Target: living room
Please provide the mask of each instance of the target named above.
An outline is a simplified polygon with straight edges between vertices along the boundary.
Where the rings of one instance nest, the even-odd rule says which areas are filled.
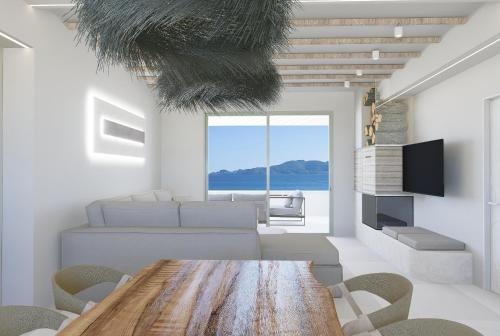
[[[286,41],[268,57],[278,79],[274,100],[264,95],[258,109],[250,108],[259,97],[224,97],[215,110],[206,96],[171,95],[176,92],[157,72],[130,66],[126,47],[116,59],[102,53],[105,36],[112,49],[113,22],[106,15],[127,19],[117,1],[78,0],[75,5],[67,0],[0,0],[0,103],[2,118],[2,149],[1,298],[0,321],[15,320],[9,307],[26,306],[61,310],[54,286],[55,276],[66,269],[83,265],[105,266],[134,277],[157,260],[230,260],[267,263],[280,267],[279,259],[297,263],[312,261],[312,268],[300,268],[281,278],[308,277],[309,270],[317,279],[301,288],[326,294],[311,304],[331,308],[336,318],[315,321],[327,329],[309,331],[313,318],[305,313],[302,334],[375,335],[404,335],[402,331],[390,333],[390,323],[377,327],[365,317],[394,304],[363,291],[345,292],[349,279],[376,274],[397,274],[412,283],[406,316],[388,318],[410,335],[496,335],[500,333],[500,294],[497,197],[498,144],[500,77],[500,3],[496,1],[388,1],[276,1],[288,15],[282,27]],[[443,139],[436,157],[425,151],[423,166],[404,167],[414,146]],[[429,173],[443,185],[439,192],[409,187],[410,170],[423,186],[426,162],[436,164]],[[73,326],[82,326],[108,308],[100,303],[76,320]],[[198,9],[199,1],[174,1],[179,14]],[[382,212],[406,230],[383,230],[379,216]],[[284,294],[282,312],[305,304]],[[374,174],[363,171],[372,155],[381,157]],[[377,189],[397,175],[391,191],[370,189],[371,177]],[[256,334],[248,325],[221,334]],[[398,155],[394,165],[384,163],[384,154],[394,150]],[[283,325],[298,327],[289,320],[275,324],[276,334],[285,333]],[[108,8],[100,25],[93,21],[99,14],[98,4]],[[106,325],[99,319],[94,334],[105,335]],[[113,294],[136,285],[137,276]],[[127,1],[141,9],[149,7],[141,1]],[[95,40],[90,39],[97,29],[107,30]],[[291,284],[276,290],[300,291]],[[169,329],[172,334],[201,334]],[[197,310],[187,317],[206,316]],[[17,335],[0,328],[0,335]],[[85,334],[68,328],[66,334]],[[225,322],[236,325],[236,317]],[[117,298],[111,294],[104,303]]]

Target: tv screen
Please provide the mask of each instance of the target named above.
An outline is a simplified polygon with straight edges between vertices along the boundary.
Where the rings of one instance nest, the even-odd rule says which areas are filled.
[[[403,146],[403,191],[407,192],[430,195],[444,197],[444,141],[441,139],[433,141]]]

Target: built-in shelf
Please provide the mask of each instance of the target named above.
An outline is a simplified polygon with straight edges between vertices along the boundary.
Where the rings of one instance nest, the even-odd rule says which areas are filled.
[[[355,153],[355,190],[365,194],[381,196],[391,196],[408,195],[402,191],[402,145],[377,145],[358,149]]]

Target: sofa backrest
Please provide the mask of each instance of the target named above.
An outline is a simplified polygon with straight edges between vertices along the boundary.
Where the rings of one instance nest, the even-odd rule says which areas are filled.
[[[102,209],[106,228],[107,227],[180,227],[179,212],[179,202],[161,202],[155,201],[153,202],[103,202]]]
[[[209,194],[207,198],[208,201],[229,201],[229,202],[233,200],[233,194],[229,193],[230,194]]]
[[[218,202],[185,202],[180,205],[180,215],[181,227],[192,227],[233,228],[257,229],[257,207],[251,202],[236,202],[220,201]]]
[[[118,197],[106,199],[98,200],[93,202],[85,208],[86,209],[89,225],[93,227],[102,227],[106,226],[103,211],[102,205],[109,202],[167,202],[172,201],[173,198],[171,192],[167,190],[155,190],[149,192]]]

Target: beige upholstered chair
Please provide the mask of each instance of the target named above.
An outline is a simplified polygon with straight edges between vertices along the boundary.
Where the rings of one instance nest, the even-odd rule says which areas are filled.
[[[412,295],[413,287],[412,283],[407,279],[401,275],[389,273],[375,273],[356,277],[334,286],[330,287],[333,297],[344,297],[352,308],[358,318],[356,320],[346,323],[343,328],[345,336],[351,336],[362,332],[375,330],[389,324],[404,320],[408,318]],[[366,291],[376,295],[388,301],[390,305],[365,316],[352,297],[350,293],[355,291]]]
[[[0,336],[18,336],[22,334],[30,332],[37,329],[49,329],[58,330],[63,322],[67,317],[59,313],[49,309],[39,307],[21,306],[5,306],[0,308]]]
[[[77,314],[81,314],[88,302],[82,300],[75,295],[80,292],[99,284],[106,283],[119,283],[126,274],[108,267],[91,265],[79,265],[66,268],[58,272],[54,275],[52,280],[55,306],[59,310],[72,312]]]
[[[383,327],[378,330],[369,332],[364,332],[355,336],[423,336],[421,335],[430,336],[482,336],[479,332],[469,327],[459,323],[451,321],[438,319],[412,319],[394,323]]]

